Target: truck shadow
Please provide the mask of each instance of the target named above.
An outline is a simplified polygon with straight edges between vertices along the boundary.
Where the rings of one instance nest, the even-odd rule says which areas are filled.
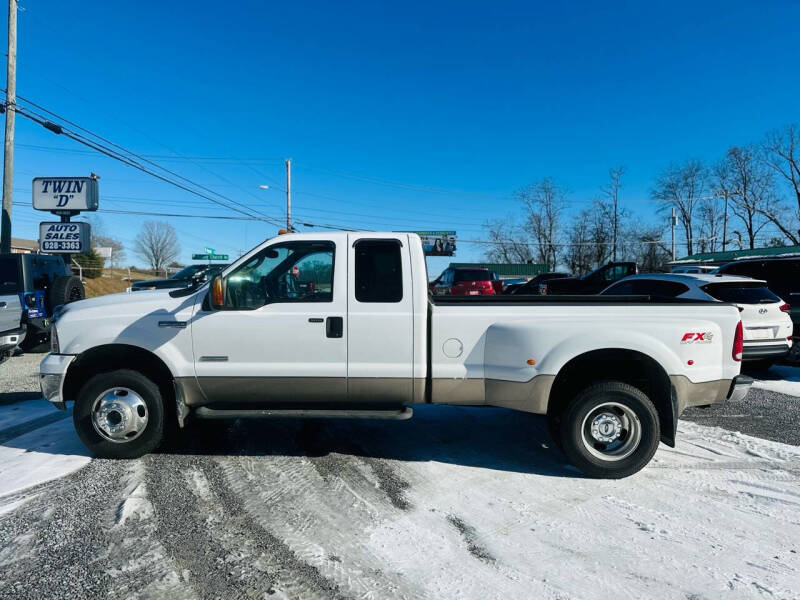
[[[543,417],[500,408],[421,405],[414,407],[414,417],[407,421],[282,419],[211,421],[194,420],[174,439],[167,442],[160,450],[160,454],[231,456],[290,456],[316,458],[335,454],[354,457],[426,462],[430,461],[502,471],[572,478],[583,476],[552,443]]]

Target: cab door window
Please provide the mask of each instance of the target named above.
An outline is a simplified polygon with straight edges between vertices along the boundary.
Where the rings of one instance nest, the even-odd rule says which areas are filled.
[[[333,302],[333,273],[335,244],[327,241],[303,241],[277,244],[265,248],[225,277],[225,308],[231,309],[250,310],[274,303],[309,302]]]

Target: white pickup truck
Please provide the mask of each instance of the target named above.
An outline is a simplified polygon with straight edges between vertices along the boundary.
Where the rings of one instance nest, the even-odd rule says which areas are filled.
[[[674,446],[678,417],[686,407],[717,403],[746,394],[752,380],[739,375],[743,332],[737,307],[728,304],[692,301],[651,301],[646,297],[491,296],[431,297],[421,239],[410,233],[287,234],[268,240],[235,262],[211,282],[182,290],[111,295],[69,304],[56,311],[51,353],[40,363],[43,395],[59,408],[74,400],[74,422],[81,439],[96,456],[132,459],[155,449],[171,426],[183,427],[188,418],[303,417],[408,418],[413,404],[489,405],[546,415],[554,438],[571,462],[590,476],[616,478],[632,474],[647,464],[661,441]]]

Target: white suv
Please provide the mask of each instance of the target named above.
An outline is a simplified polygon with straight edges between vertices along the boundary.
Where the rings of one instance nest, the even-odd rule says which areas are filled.
[[[740,310],[744,333],[744,343],[743,360],[756,361],[766,365],[788,354],[792,344],[792,322],[789,314],[790,306],[769,290],[765,281],[741,276],[705,274],[651,274],[629,276],[613,284],[600,293],[604,295],[646,295],[655,298],[681,298],[735,303]]]

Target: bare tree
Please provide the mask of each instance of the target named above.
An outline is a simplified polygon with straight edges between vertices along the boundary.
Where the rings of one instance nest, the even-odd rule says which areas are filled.
[[[136,238],[134,244],[134,252],[148,263],[153,270],[161,270],[178,256],[180,248],[174,228],[168,223],[160,221],[148,221],[143,224],[142,230]]]
[[[706,185],[707,175],[705,166],[699,160],[689,160],[682,164],[672,164],[658,176],[654,188],[651,193],[652,198],[661,204],[662,208],[667,209],[676,208],[680,222],[683,226],[686,239],[687,254],[692,256],[694,247],[694,219],[698,204],[703,195]]]
[[[509,218],[505,221],[499,220],[491,221],[486,224],[490,244],[486,252],[486,261],[512,263],[527,263],[533,261],[533,255],[531,251],[531,246],[527,243],[525,232],[508,223],[513,219]]]
[[[715,252],[718,244],[722,239],[722,231],[724,227],[724,221],[723,208],[716,197],[704,197],[700,202],[698,207],[699,229],[700,236],[697,240],[697,250],[700,252]]]
[[[642,272],[661,272],[667,270],[667,264],[671,257],[671,252],[663,240],[665,229],[661,226],[637,226],[635,230],[630,233],[627,237],[632,240],[629,251],[628,258],[635,261]]]
[[[771,132],[764,143],[765,159],[775,172],[788,181],[794,194],[797,204],[797,210],[800,215],[800,128],[793,123],[780,130]]]
[[[560,234],[561,218],[565,202],[565,191],[550,178],[545,178],[540,181],[529,185],[517,191],[516,196],[525,206],[528,212],[526,226],[536,245],[536,258],[540,262],[549,264],[551,268],[555,268],[557,261],[557,251]]]
[[[751,146],[744,147],[730,147],[725,158],[728,180],[732,183],[731,198],[731,211],[742,221],[750,248],[754,248],[757,235],[771,219],[766,215],[773,215],[775,224],[783,230],[776,205],[773,179],[765,164],[760,158],[758,148]]]
[[[772,211],[764,211],[764,216],[779,228],[784,235],[795,245],[800,244],[800,230],[798,226],[800,222],[800,128],[792,123],[779,130],[769,133],[763,145],[763,155],[765,161],[780,178],[788,182],[797,207],[790,208],[778,202],[774,203]]]
[[[608,203],[608,211],[612,225],[612,243],[611,252],[613,261],[617,260],[619,224],[619,218],[620,214],[619,207],[619,196],[622,186],[621,179],[625,172],[625,167],[617,167],[609,170],[610,181],[601,189]]]
[[[592,227],[594,216],[590,209],[585,209],[574,217],[567,236],[567,246],[563,254],[566,265],[570,272],[577,274],[588,272],[595,264],[594,260],[595,256],[592,241]]]

